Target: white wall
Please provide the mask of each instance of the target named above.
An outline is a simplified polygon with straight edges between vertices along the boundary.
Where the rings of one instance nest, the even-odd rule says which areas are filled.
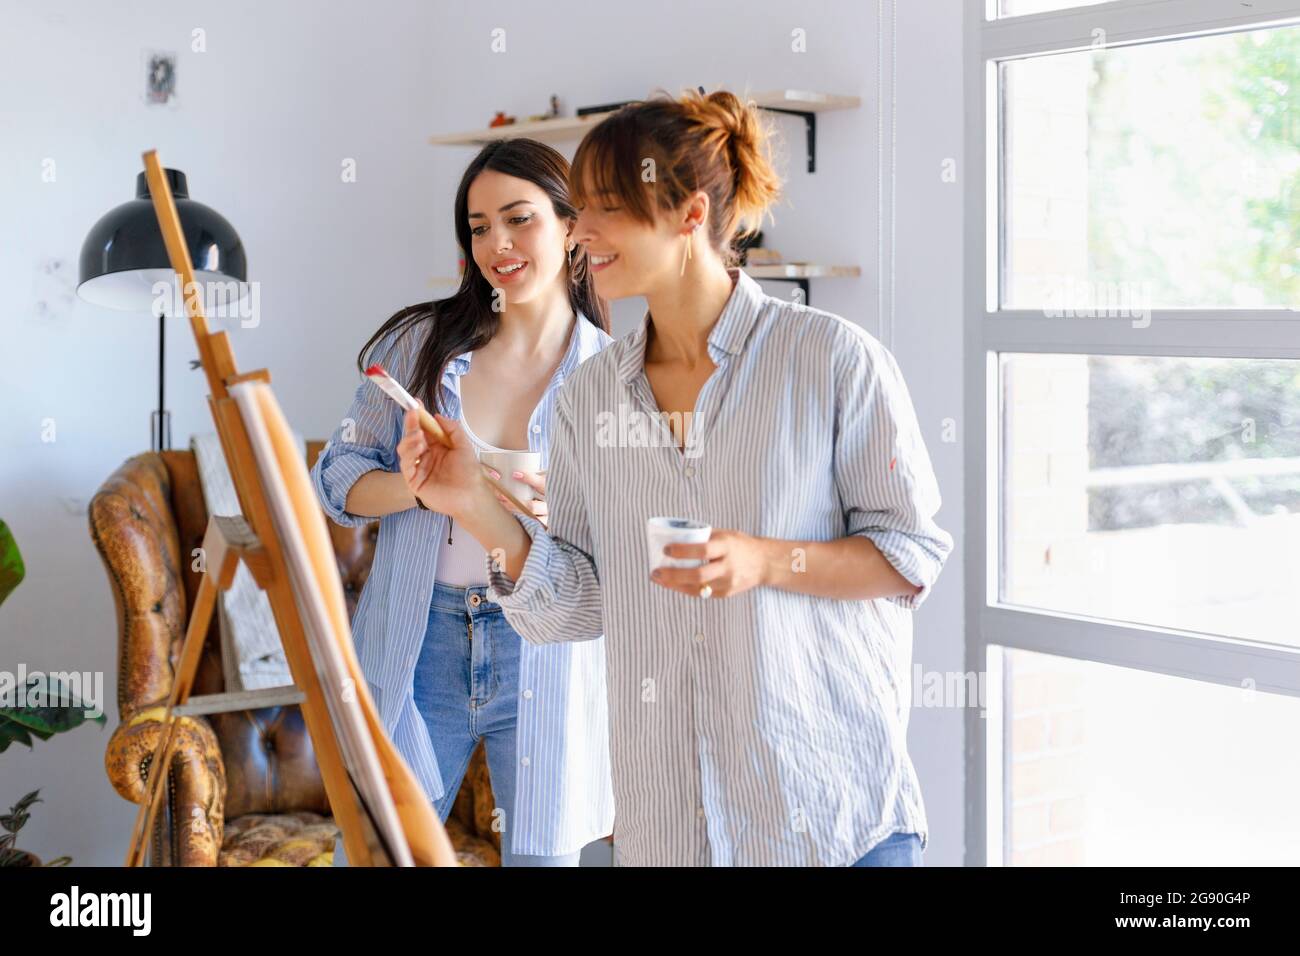
[[[251,277],[261,282],[261,325],[230,330],[241,368],[268,367],[293,426],[309,437],[327,437],[355,387],[354,355],[373,329],[397,308],[435,295],[430,278],[455,272],[456,254],[450,216],[455,185],[473,150],[427,146],[427,135],[483,125],[497,108],[521,116],[545,110],[550,92],[559,93],[565,109],[701,84],[759,91],[787,87],[860,94],[863,109],[821,116],[816,174],[806,173],[802,123],[782,118],[788,201],[768,228],[769,243],[794,258],[862,264],[863,279],[814,282],[812,302],[877,331],[876,5],[848,0],[809,5],[772,0],[733,4],[665,0],[652,6],[500,2],[486,11],[463,4],[376,0],[365,7],[235,2],[189,10],[153,0],[112,8],[82,0],[51,10],[33,0],[6,4],[0,48],[0,281],[10,303],[0,334],[6,376],[0,430],[0,511],[23,546],[29,577],[0,610],[0,668],[103,670],[110,728],[116,722],[115,613],[107,579],[88,537],[84,505],[103,479],[126,458],[148,447],[148,416],[156,396],[156,332],[150,320],[101,311],[73,296],[78,251],[85,232],[104,211],[131,196],[142,150],[156,146],[164,163],[187,172],[192,196],[222,211],[245,239]],[[943,525],[958,535],[962,526],[959,444],[940,443],[941,420],[960,417],[960,187],[939,181],[941,160],[960,157],[960,0],[899,3],[896,321],[891,341],[910,384],[944,494]],[[20,843],[47,857],[66,852],[85,864],[117,864],[135,810],[111,791],[102,766],[109,730],[95,727],[0,756],[0,810],[36,786],[44,795]],[[909,736],[932,826],[928,865],[962,862],[962,712],[917,708]],[[926,670],[963,670],[959,555],[916,622],[916,658]],[[169,334],[168,397],[176,446],[212,427],[188,329]],[[149,107],[142,102],[143,49],[174,50],[179,56],[177,106]],[[624,331],[641,313],[635,302],[615,309],[615,331]],[[490,52],[490,30],[506,29],[506,53]],[[806,30],[808,53],[790,51],[794,29]],[[357,182],[340,181],[345,158],[357,160]],[[206,53],[190,51],[193,29],[206,30]],[[56,182],[40,180],[45,159],[55,160]],[[56,441],[41,441],[44,420],[55,420]]]
[[[955,547],[934,593],[915,616],[914,668],[919,665],[926,680],[967,673],[964,642],[964,540],[963,449],[967,436],[963,403],[963,343],[961,285],[963,247],[962,185],[963,179],[963,9],[977,6],[958,0],[898,0],[897,41],[897,124],[894,349],[909,385],[944,499],[939,523],[955,537]],[[910,750],[920,777],[934,844],[926,856],[927,865],[964,864],[964,711],[959,700],[942,707],[922,707],[914,700],[909,738]],[[956,182],[942,174],[949,169],[956,170]],[[945,432],[944,422],[951,419],[954,429]]]

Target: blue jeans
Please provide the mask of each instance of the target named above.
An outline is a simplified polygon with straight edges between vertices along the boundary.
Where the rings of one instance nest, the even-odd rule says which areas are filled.
[[[453,806],[473,752],[480,740],[485,741],[487,761],[498,815],[504,810],[504,829],[501,833],[502,866],[578,866],[580,851],[558,856],[515,855],[511,850],[517,757],[516,744],[521,636],[508,625],[501,606],[486,599],[486,586],[456,587],[436,582],[425,636],[414,674],[414,703],[427,724],[445,792],[435,806],[441,820],[445,822]]]
[[[887,837],[851,866],[856,867],[889,866],[922,866],[922,852],[919,834],[895,832]]]

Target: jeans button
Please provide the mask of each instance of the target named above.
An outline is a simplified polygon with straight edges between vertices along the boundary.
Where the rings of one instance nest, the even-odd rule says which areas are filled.
[[[479,594],[475,593],[470,596],[470,603],[472,607],[478,607],[480,604],[482,599]]]

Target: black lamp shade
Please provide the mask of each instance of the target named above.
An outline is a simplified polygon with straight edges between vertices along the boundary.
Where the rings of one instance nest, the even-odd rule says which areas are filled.
[[[90,229],[80,252],[78,295],[95,304],[125,311],[147,311],[157,295],[153,290],[155,282],[177,282],[152,203],[145,172],[137,174],[135,198],[111,210]],[[233,226],[215,210],[189,198],[185,174],[179,170],[165,169],[194,269],[196,282],[204,286],[212,282],[246,281],[247,267],[244,246]]]

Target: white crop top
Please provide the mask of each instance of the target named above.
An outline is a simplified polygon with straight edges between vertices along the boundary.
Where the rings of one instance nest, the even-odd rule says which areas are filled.
[[[465,587],[486,584],[486,551],[474,537],[449,518],[447,525],[447,534],[440,540],[435,577],[437,581],[454,587]],[[459,423],[475,447],[477,456],[483,451],[509,451],[482,441],[470,427],[462,409],[462,415]]]

